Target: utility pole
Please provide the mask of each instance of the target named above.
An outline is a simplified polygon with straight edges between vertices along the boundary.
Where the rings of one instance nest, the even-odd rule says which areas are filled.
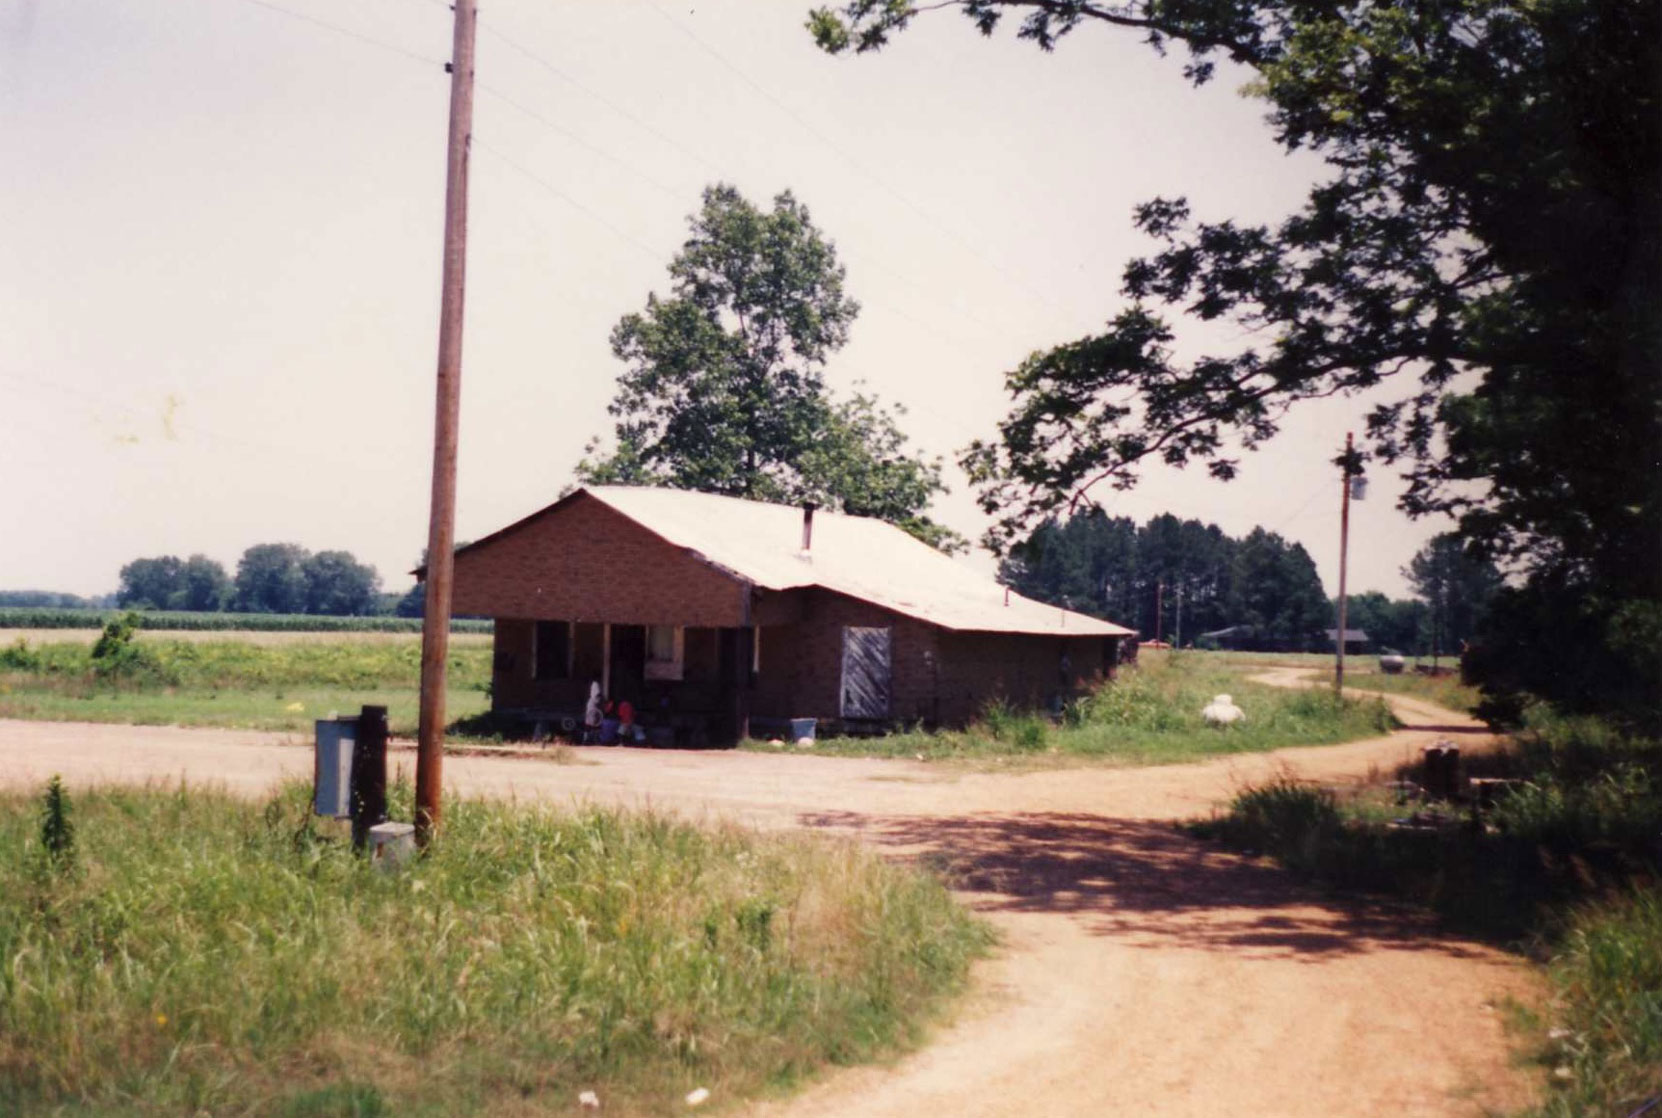
[[[1340,552],[1336,641],[1335,698],[1342,698],[1344,678],[1345,646],[1345,634],[1347,619],[1347,589],[1348,527],[1353,471],[1360,472],[1354,463],[1353,436],[1351,432],[1347,432],[1344,456],[1340,459],[1342,487]]]
[[[1164,585],[1163,580],[1157,580],[1156,595],[1156,627],[1155,640],[1156,644],[1161,642],[1163,622],[1163,599]]]
[[[1183,586],[1180,581],[1175,588],[1176,600],[1176,606],[1173,648],[1181,649],[1181,623],[1183,600]]]
[[[415,800],[416,841],[425,848],[440,822],[447,655],[452,592],[458,429],[465,279],[468,169],[472,121],[476,0],[453,0],[454,19],[443,263],[431,504],[427,559]]]

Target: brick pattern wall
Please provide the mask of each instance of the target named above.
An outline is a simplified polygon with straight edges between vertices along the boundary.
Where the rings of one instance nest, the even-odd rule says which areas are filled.
[[[714,627],[743,625],[748,605],[749,585],[700,561],[587,495],[580,495],[567,505],[517,530],[456,557],[453,612],[502,618],[591,621],[607,621],[617,624],[676,624]]]
[[[753,712],[768,717],[838,718],[840,710],[842,631],[846,625],[892,628],[892,681],[891,718],[898,721],[959,726],[972,720],[993,700],[1000,697],[1018,706],[1043,707],[1060,694],[1072,693],[1112,674],[1111,638],[952,632],[828,590],[793,591],[798,622],[761,628],[762,665]]]
[[[1112,674],[1111,637],[1061,637],[1017,634],[945,632],[941,633],[940,703],[943,721],[954,725],[970,721],[996,698],[1021,707],[1047,708],[1059,695],[1065,697]]]
[[[787,592],[798,600],[794,604],[799,621],[761,627],[761,668],[753,712],[768,717],[797,717],[838,718],[840,711],[842,631],[845,626],[890,627],[892,668],[891,717],[903,721],[934,721],[933,690],[937,627],[831,591],[813,588]]]

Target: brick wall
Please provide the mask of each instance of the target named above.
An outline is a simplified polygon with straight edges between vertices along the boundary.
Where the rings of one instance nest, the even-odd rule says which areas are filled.
[[[791,607],[800,620],[761,628],[762,666],[753,710],[758,716],[838,718],[840,711],[842,633],[844,626],[889,627],[892,633],[891,718],[901,722],[960,725],[972,720],[997,697],[1019,706],[1043,707],[1059,694],[1070,693],[1112,674],[1111,639],[949,631],[840,594],[818,588],[788,592],[797,599]]]
[[[457,555],[452,612],[501,618],[594,621],[618,624],[672,624],[717,627],[744,624],[750,585],[693,557],[584,493],[499,538]]]

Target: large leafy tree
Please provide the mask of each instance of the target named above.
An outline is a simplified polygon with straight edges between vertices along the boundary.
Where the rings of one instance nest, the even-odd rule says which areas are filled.
[[[215,611],[223,608],[230,586],[229,579],[221,563],[196,553],[183,561],[172,555],[137,559],[121,568],[117,602],[119,606],[194,611]]]
[[[576,472],[584,482],[663,485],[778,502],[816,501],[847,512],[888,518],[937,546],[952,546],[958,538],[924,515],[931,496],[943,490],[939,464],[908,453],[893,414],[867,394],[837,402],[822,378],[827,359],[845,344],[859,305],[844,292],[845,271],[832,244],[812,223],[808,209],[786,191],[765,212],[727,184],[706,188],[701,209],[690,220],[690,236],[669,267],[673,291],[666,297],[650,294],[644,311],[625,316],[611,334],[613,353],[627,365],[609,410],[616,420],[612,445],[603,452],[595,442]]]
[[[234,581],[233,604],[237,611],[260,613],[300,613],[305,611],[306,597],[305,562],[310,557],[306,549],[296,544],[269,543],[254,545],[246,549],[239,561]]]
[[[1514,566],[1527,580],[1506,595],[1512,627],[1489,634],[1516,654],[1511,682],[1568,702],[1598,699],[1634,712],[1662,710],[1662,681],[1653,650],[1662,644],[1662,314],[1662,6],[1654,0],[1419,0],[1314,4],[1299,0],[969,0],[922,6],[903,0],[856,0],[811,14],[809,27],[828,51],[879,49],[924,8],[957,7],[989,35],[1008,13],[1019,16],[1019,35],[1047,49],[1083,25],[1132,28],[1157,49],[1183,44],[1192,81],[1209,81],[1220,58],[1249,67],[1279,143],[1321,153],[1330,171],[1301,210],[1274,227],[1197,220],[1183,199],[1153,199],[1133,215],[1159,249],[1125,268],[1125,305],[1102,332],[1032,356],[1007,378],[1015,404],[996,440],[971,445],[964,457],[1002,544],[1095,484],[1132,485],[1142,462],[1202,463],[1219,479],[1237,472],[1237,453],[1275,435],[1283,410],[1301,400],[1392,387],[1394,397],[1370,417],[1371,453],[1405,469],[1407,510],[1454,514],[1465,542]],[[1185,361],[1172,353],[1172,314],[1241,324],[1247,343]],[[1598,662],[1594,689],[1554,667],[1564,654]],[[1546,627],[1551,627],[1557,656],[1530,658]]]
[[[314,553],[303,561],[301,570],[304,587],[304,611],[313,614],[344,615],[367,615],[376,612],[379,602],[380,577],[374,567],[361,563],[349,552],[336,550]]]
[[[177,556],[169,555],[136,559],[122,567],[119,573],[120,582],[117,594],[117,604],[124,608],[145,608],[168,609],[181,587],[183,564]]]

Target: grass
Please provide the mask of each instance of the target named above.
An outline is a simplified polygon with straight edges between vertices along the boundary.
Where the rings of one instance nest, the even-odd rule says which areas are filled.
[[[368,865],[309,815],[305,786],[289,786],[263,805],[185,787],[103,790],[73,801],[74,857],[49,856],[42,847],[36,799],[0,794],[0,1111],[24,1115],[451,1115],[567,1112],[590,1089],[610,1114],[669,1113],[693,1087],[708,1087],[718,1102],[785,1088],[826,1065],[865,1061],[910,1046],[989,938],[934,879],[841,842],[691,825],[660,816],[598,809],[562,814],[501,803],[457,802],[446,807],[446,829],[429,856],[390,873]],[[395,789],[395,814],[408,814],[409,788]]]
[[[1122,669],[1116,680],[1071,704],[1058,722],[1040,714],[1019,712],[995,701],[977,723],[961,731],[901,733],[877,738],[831,738],[816,743],[815,753],[939,760],[998,760],[1037,765],[1086,759],[1125,764],[1171,764],[1218,754],[1269,750],[1287,746],[1326,744],[1377,736],[1395,726],[1387,708],[1378,700],[1349,700],[1339,705],[1328,692],[1270,687],[1246,681],[1251,667],[1210,654],[1184,653],[1146,656],[1139,667]],[[1228,693],[1247,714],[1245,721],[1226,728],[1208,726],[1200,715],[1205,705],[1218,693]],[[773,749],[765,743],[749,742],[746,748]]]
[[[1285,779],[1241,793],[1226,813],[1192,829],[1239,849],[1270,855],[1297,873],[1337,888],[1403,896],[1438,913],[1449,925],[1552,958],[1549,971],[1560,993],[1552,1006],[1536,1020],[1535,1055],[1554,1070],[1549,1098],[1534,1114],[1544,1118],[1602,1114],[1621,1118],[1662,1093],[1662,742],[1625,735],[1593,719],[1561,718],[1538,706],[1510,752],[1484,765],[1519,782],[1487,811],[1421,808],[1422,826],[1392,825],[1414,808],[1394,804],[1382,788],[1341,800],[1334,792]]]
[[[0,717],[220,727],[309,733],[312,720],[336,712],[349,715],[365,704],[386,705],[394,734],[415,732],[421,649],[415,640],[388,642],[329,636],[274,645],[236,640],[171,640],[143,634],[132,641],[117,665],[100,659],[85,641],[71,640],[37,644],[22,640],[0,647]],[[492,649],[486,644],[467,640],[450,648],[447,711],[454,718],[467,718],[487,709]]]

